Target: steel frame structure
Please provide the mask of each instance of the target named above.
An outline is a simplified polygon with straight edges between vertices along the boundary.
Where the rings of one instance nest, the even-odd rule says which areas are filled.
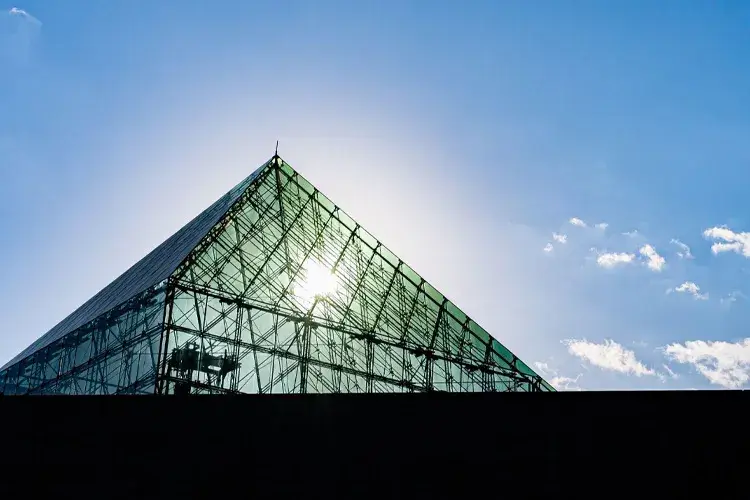
[[[236,188],[232,204],[188,252],[169,276],[81,326],[44,345],[0,371],[0,389],[6,394],[132,394],[404,392],[555,391],[551,386],[276,155]],[[325,290],[314,290],[314,273],[323,270]]]

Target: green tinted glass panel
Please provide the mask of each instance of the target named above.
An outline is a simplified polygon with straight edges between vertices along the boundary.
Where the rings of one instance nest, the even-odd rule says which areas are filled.
[[[377,240],[371,235],[365,229],[360,226],[357,234],[361,240],[365,244],[371,249],[375,249],[378,245]]]
[[[282,166],[281,169],[283,173],[290,177],[294,175],[296,173],[295,172],[286,162],[282,162]]]
[[[326,196],[319,192],[318,191],[316,195],[317,197],[317,201],[322,205],[325,210],[331,213],[335,210],[335,206],[332,201],[329,200]]]
[[[157,357],[152,352],[134,347],[148,345],[157,350],[162,334],[165,300],[165,291],[162,285],[148,290],[100,316],[4,371],[2,376],[18,371],[20,377],[16,382],[15,393],[44,394],[105,394],[128,393],[154,393],[157,374]]]
[[[401,269],[406,278],[410,280],[414,285],[421,285],[422,281],[421,277],[409,266],[404,262]]]
[[[427,294],[432,300],[435,304],[442,305],[444,298],[434,287],[428,283],[424,283],[424,289]]]
[[[173,238],[165,250],[146,259],[153,271],[139,273],[137,287],[121,276],[113,290],[127,289],[132,298],[90,303],[86,315],[38,344],[32,345],[0,372],[0,386],[6,394],[51,394],[246,393],[421,392],[433,390],[464,392],[493,391],[550,391],[554,389],[412,269],[278,157],[273,158],[201,215]]]
[[[381,245],[379,249],[380,254],[384,260],[388,262],[392,267],[396,268],[399,263],[398,257],[385,247]]]
[[[283,179],[280,187],[273,172],[265,174],[246,191],[238,206],[230,210],[233,221],[207,237],[173,276],[176,288],[165,327],[164,343],[169,346],[158,390],[169,393],[238,393],[421,392],[431,390],[467,392],[553,390],[524,364],[515,365],[513,355],[399,258],[285,163],[278,167],[271,163],[269,170],[277,169]]]
[[[356,222],[344,212],[339,210],[336,215],[346,229],[350,231],[354,231],[357,226]]]
[[[449,314],[460,324],[464,324],[467,320],[467,316],[458,308],[452,302],[448,301],[445,306]]]
[[[109,394],[182,393],[212,394],[239,393],[425,392],[431,390],[465,392],[494,391],[550,391],[554,389],[451,302],[287,164],[275,157],[227,194],[218,205],[195,220],[211,222],[191,225],[171,245],[169,271],[153,276],[139,276],[139,282],[160,284],[143,286],[115,306],[91,305],[92,315],[30,347],[0,373],[0,386],[6,394]],[[156,270],[166,268],[153,257]]]

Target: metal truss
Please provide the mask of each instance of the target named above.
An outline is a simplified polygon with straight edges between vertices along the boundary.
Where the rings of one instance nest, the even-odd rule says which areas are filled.
[[[74,395],[127,393],[132,394],[154,393],[156,379],[159,343],[163,332],[165,286],[161,285],[147,290],[123,304],[68,334],[54,343],[0,372],[0,390],[6,394],[53,394]]]
[[[554,389],[290,167],[277,156],[228,213],[218,227],[207,236],[170,279],[158,393],[256,393],[549,391]],[[333,285],[320,294],[305,293],[314,271],[322,268]]]
[[[430,392],[554,391],[554,389],[276,155],[220,220],[188,255],[170,278],[67,335],[55,343],[0,372],[0,387],[6,394],[243,393]]]

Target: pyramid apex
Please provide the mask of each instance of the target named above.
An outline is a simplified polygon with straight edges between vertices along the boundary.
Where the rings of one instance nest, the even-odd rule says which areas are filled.
[[[279,157],[277,143],[274,156],[122,275],[0,369],[0,394],[112,394],[116,393],[187,394],[378,392],[443,392],[552,391],[556,390],[499,342]]]
[[[282,166],[280,165],[284,162],[283,161],[279,155],[278,152],[279,141],[277,139],[274,154],[271,159],[270,162],[271,165]]]

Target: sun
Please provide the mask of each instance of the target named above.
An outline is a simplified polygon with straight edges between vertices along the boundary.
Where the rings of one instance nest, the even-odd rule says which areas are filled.
[[[295,289],[294,294],[299,297],[311,302],[316,299],[321,299],[332,295],[336,290],[338,282],[335,275],[328,267],[310,258],[302,267],[300,271],[300,280],[299,284]]]

